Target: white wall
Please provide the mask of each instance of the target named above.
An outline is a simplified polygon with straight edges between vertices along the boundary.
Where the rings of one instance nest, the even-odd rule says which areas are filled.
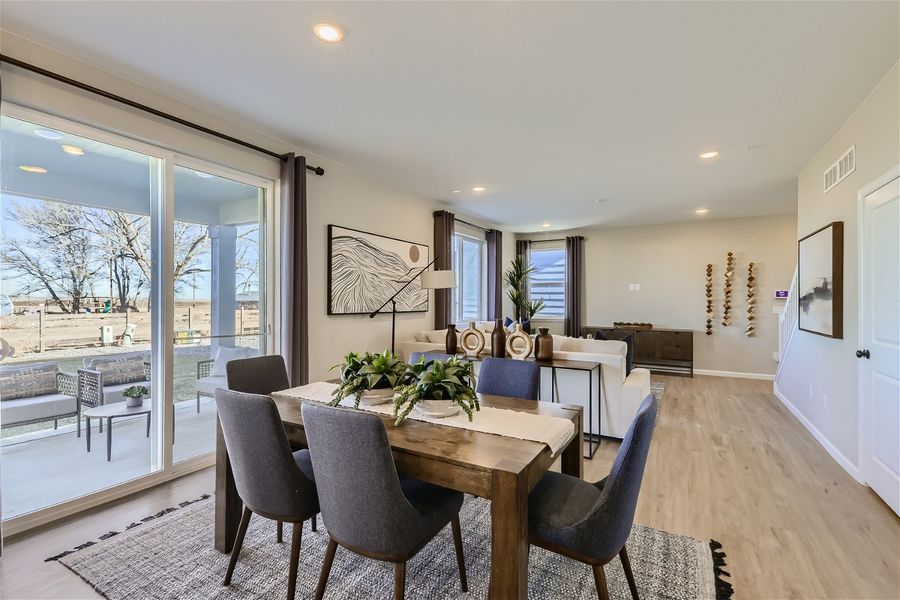
[[[433,211],[442,208],[437,202],[401,189],[266,134],[248,128],[82,62],[3,30],[0,45],[3,53],[223,132],[277,152],[293,152],[306,155],[308,163],[326,168],[325,177],[308,176],[309,220],[310,377],[314,379],[329,376],[329,369],[349,350],[382,350],[390,345],[390,316],[379,316],[372,320],[365,316],[326,316],[326,296],[327,224],[336,224],[427,244],[433,249]],[[273,180],[279,176],[280,161],[174,124],[119,104],[4,64],[2,70],[4,100],[77,121]],[[433,312],[397,316],[397,341],[410,338],[415,331],[433,328]],[[514,238],[510,232],[504,236],[504,258],[514,254]],[[486,227],[494,226],[457,212],[460,217]]]
[[[700,218],[690,222],[623,228],[589,228],[571,232],[521,235],[530,239],[557,238],[576,233],[585,236],[585,280],[583,321],[585,325],[611,326],[614,321],[650,322],[659,328],[694,329],[694,369],[773,376],[777,363],[772,359],[778,345],[777,317],[772,311],[774,290],[788,288],[794,269],[796,220],[794,214],[770,216],[720,220]],[[725,260],[728,251],[735,253],[736,269],[732,299],[731,326],[721,326]],[[752,260],[756,265],[756,336],[746,337],[746,267]],[[713,297],[715,314],[713,336],[705,335],[706,308],[705,289],[705,270],[708,263],[713,263],[714,275]],[[629,291],[629,283],[640,283],[640,291]],[[562,325],[557,321],[550,328],[561,331]]]
[[[780,374],[776,382],[776,391],[806,420],[807,425],[837,460],[855,476],[859,464],[857,362],[855,352],[858,347],[858,236],[857,192],[864,186],[900,163],[900,64],[894,66],[863,103],[798,176],[798,220],[797,239],[833,221],[844,221],[844,340],[831,339],[801,331],[795,331]],[[826,194],[823,194],[823,172],[854,143],[856,147],[856,171]]]

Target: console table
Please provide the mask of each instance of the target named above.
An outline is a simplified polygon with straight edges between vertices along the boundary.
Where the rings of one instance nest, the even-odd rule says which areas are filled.
[[[582,336],[592,335],[596,338],[598,333],[609,340],[621,340],[632,334],[633,358],[633,366],[647,368],[653,373],[683,375],[693,377],[693,330],[677,329],[639,329],[587,326],[582,329]]]

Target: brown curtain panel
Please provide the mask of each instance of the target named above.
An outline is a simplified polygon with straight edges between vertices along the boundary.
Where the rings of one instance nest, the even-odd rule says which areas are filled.
[[[502,248],[502,231],[492,229],[486,232],[487,252],[487,320],[502,319],[503,279]]]
[[[530,249],[531,240],[520,240],[522,239],[516,241],[516,256],[525,256],[527,261],[527,257]]]
[[[455,219],[454,214],[447,211],[434,211],[434,255],[437,259],[434,265],[434,270],[449,270],[453,269],[452,260],[452,242],[454,233]],[[452,318],[452,289],[438,289],[434,290],[435,298],[434,323],[435,329],[446,329]]]
[[[281,326],[282,330],[281,351],[286,363],[293,386],[307,384],[309,378],[308,289],[307,213],[306,158],[290,153],[282,164],[281,179],[282,251],[283,265],[281,287]]]
[[[566,286],[565,291],[566,295],[565,312],[565,336],[580,337],[582,326],[582,304],[583,284],[584,240],[583,236],[567,236],[566,241]]]

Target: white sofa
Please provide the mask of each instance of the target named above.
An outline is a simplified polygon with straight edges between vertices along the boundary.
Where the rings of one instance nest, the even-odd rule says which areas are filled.
[[[398,350],[403,360],[408,360],[411,352],[444,352],[446,348],[446,341],[447,329],[416,332],[413,340],[400,342]],[[484,354],[491,354],[491,336],[495,323],[491,321],[476,321],[475,325],[485,336]],[[459,333],[468,328],[468,323],[457,323],[456,328]]]
[[[650,394],[650,372],[646,369],[634,368],[626,377],[626,360],[627,346],[625,342],[554,336],[554,358],[572,360],[595,361],[601,363],[602,385],[599,415],[596,410],[596,400],[592,399],[593,409],[589,411],[588,402],[588,376],[593,378],[592,390],[595,399],[598,391],[598,374],[561,369],[557,369],[557,397],[560,402],[570,404],[581,404],[584,408],[585,432],[594,431],[608,437],[623,438],[643,399]],[[548,369],[544,367],[541,380],[541,399],[551,399],[552,379]],[[592,429],[588,420],[589,412],[594,420]]]
[[[557,369],[557,399],[562,403],[582,405],[584,409],[584,432],[622,439],[631,421],[642,401],[650,392],[650,370],[634,368],[626,377],[626,360],[627,346],[625,342],[609,340],[595,340],[554,335],[554,358],[601,362],[602,390],[598,412],[596,408],[600,374],[596,371],[592,373],[562,369]],[[405,361],[412,352],[444,352],[446,330],[417,332],[415,339],[399,343],[399,350]],[[541,399],[548,402],[552,397],[552,378],[551,369],[542,367],[541,386]],[[486,342],[490,342],[490,332],[493,328],[493,322],[478,322],[475,327],[491,328],[486,333]],[[588,376],[593,377],[592,390],[594,396],[590,407],[588,396]],[[485,354],[490,352],[489,343],[485,349]]]

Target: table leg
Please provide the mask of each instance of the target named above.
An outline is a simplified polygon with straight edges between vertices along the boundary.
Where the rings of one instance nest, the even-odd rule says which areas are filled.
[[[109,463],[111,460],[111,456],[112,434],[112,417],[107,417],[107,459]]]
[[[148,438],[150,437],[151,425],[151,413],[147,413],[146,437]]]
[[[583,473],[584,463],[582,435],[583,427],[583,411],[579,410],[576,422],[576,434],[562,453],[561,458],[561,472],[568,475],[579,478],[583,478]]]
[[[557,379],[557,371],[556,367],[551,367],[552,374],[551,381],[551,402],[559,402],[558,394]]]
[[[496,600],[528,599],[528,527],[527,523],[528,501],[528,485],[525,473],[516,473],[494,469],[492,476],[491,511],[491,569],[489,597]]]
[[[87,452],[91,452],[91,421],[89,417],[85,417],[86,423],[86,438]]]
[[[215,491],[215,548],[221,552],[226,553],[231,552],[243,509],[243,504],[238,494],[220,423],[217,417],[216,430],[216,468]]]

